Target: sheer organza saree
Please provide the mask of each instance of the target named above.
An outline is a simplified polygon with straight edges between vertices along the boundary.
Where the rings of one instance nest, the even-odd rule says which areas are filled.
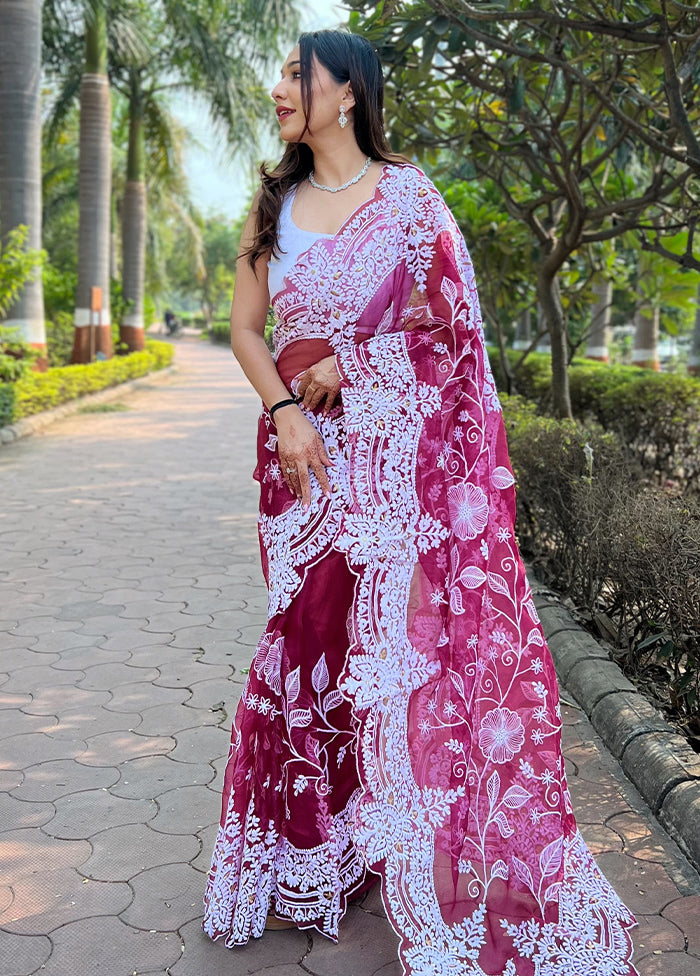
[[[224,787],[222,817],[206,894],[205,932],[232,947],[262,934],[268,910],[335,939],[348,899],[378,874],[385,908],[399,939],[399,955],[406,973],[430,976],[631,976],[631,915],[596,866],[576,827],[563,767],[557,682],[514,537],[514,486],[500,409],[486,355],[473,272],[462,236],[434,185],[413,166],[385,166],[374,193],[333,238],[318,238],[297,260],[273,299],[277,368],[290,387],[307,366],[333,352],[342,378],[342,407],[311,415],[334,461],[330,501],[314,483],[313,502],[306,513],[287,489],[280,472],[274,425],[265,410],[260,422],[256,476],[261,486],[260,536],[270,613],[236,715]]]

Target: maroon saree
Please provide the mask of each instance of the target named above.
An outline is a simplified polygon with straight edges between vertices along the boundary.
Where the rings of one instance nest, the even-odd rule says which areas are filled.
[[[329,414],[310,413],[333,459],[331,499],[326,499],[312,476],[312,504],[306,513],[287,488],[280,472],[274,424],[265,410],[260,421],[256,475],[261,487],[260,537],[270,614],[234,720],[219,831],[205,898],[205,932],[232,947],[262,934],[268,910],[335,939],[348,897],[379,874],[386,911],[398,937],[404,973],[431,976],[632,976],[630,927],[636,922],[599,870],[576,827],[563,766],[557,681],[514,537],[514,489],[502,419],[485,349],[472,266],[460,232],[434,185],[413,166],[385,166],[373,195],[335,236],[316,239],[300,256],[273,297],[275,357],[281,374],[290,387],[309,364],[333,352],[342,378],[342,403]]]

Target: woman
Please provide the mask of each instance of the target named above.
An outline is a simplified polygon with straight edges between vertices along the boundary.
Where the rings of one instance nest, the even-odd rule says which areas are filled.
[[[439,193],[421,171],[391,154],[382,131],[382,71],[368,42],[344,32],[324,31],[301,37],[272,93],[286,150],[274,172],[262,171],[262,185],[245,228],[231,317],[233,351],[266,405],[259,426],[257,478],[261,486],[260,537],[270,614],[236,715],[224,786],[222,817],[206,895],[205,931],[233,946],[288,922],[335,938],[348,901],[379,876],[387,914],[400,939],[400,957],[407,974],[632,975],[630,929],[635,920],[600,873],[575,826],[562,760],[557,682],[514,538],[514,491],[500,409],[487,360],[472,269],[464,242]],[[274,361],[262,336],[270,298],[275,312]]]

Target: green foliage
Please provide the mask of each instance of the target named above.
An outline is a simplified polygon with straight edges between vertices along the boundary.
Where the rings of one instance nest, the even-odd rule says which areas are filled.
[[[46,322],[46,329],[48,360],[50,368],[69,365],[71,360],[74,342],[74,325],[72,312],[56,311],[52,320]]]
[[[166,367],[171,363],[175,351],[170,344],[147,339],[146,350],[128,355],[84,365],[74,365],[50,369],[45,373],[27,373],[11,384],[0,384],[0,425],[4,425],[86,395]]]
[[[0,383],[9,382],[14,382],[28,373],[38,356],[38,352],[25,342],[19,329],[0,326]]]
[[[4,245],[0,241],[0,318],[4,318],[20,295],[24,285],[40,266],[45,258],[45,251],[30,249],[25,247],[29,229],[24,225],[20,225],[8,231]]]
[[[700,732],[700,501],[679,497],[675,490],[652,488],[643,477],[637,461],[615,434],[602,432],[601,426],[539,415],[534,404],[519,397],[501,395],[511,458],[517,481],[517,528],[520,545],[549,583],[567,594],[592,622],[605,619],[607,636],[616,631],[619,660],[628,672],[645,682],[651,674],[664,676],[655,689],[660,705],[673,710],[690,731]]]
[[[226,344],[230,344],[231,334],[230,320],[221,320],[212,322],[212,323],[209,329],[209,336],[212,342]]]

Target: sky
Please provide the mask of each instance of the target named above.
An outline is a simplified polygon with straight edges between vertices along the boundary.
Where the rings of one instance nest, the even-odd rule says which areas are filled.
[[[252,192],[251,178],[239,163],[227,159],[211,129],[206,113],[194,100],[181,97],[172,106],[172,111],[187,128],[198,144],[186,150],[185,163],[193,198],[197,206],[205,213],[217,213],[232,219],[237,218],[246,207]],[[303,0],[300,4],[302,30],[311,30],[337,26],[347,20],[347,14],[336,0]],[[274,159],[275,147],[273,143],[270,154]],[[281,156],[282,144],[280,140],[279,145]]]

